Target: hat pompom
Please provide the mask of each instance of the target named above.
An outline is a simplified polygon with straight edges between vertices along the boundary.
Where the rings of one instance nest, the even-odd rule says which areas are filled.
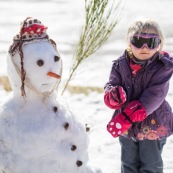
[[[38,39],[45,38],[47,36],[46,29],[47,31],[47,27],[42,24],[41,21],[40,21],[37,19],[31,18],[33,17],[29,17],[25,19],[21,24],[21,26],[20,33],[18,34],[14,37],[14,41],[21,40],[25,41],[29,41],[34,39]]]

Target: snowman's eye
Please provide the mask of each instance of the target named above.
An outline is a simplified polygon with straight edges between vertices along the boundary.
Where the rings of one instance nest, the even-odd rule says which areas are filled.
[[[44,65],[44,61],[40,59],[40,60],[37,61],[37,65],[39,66],[43,66]]]
[[[58,56],[54,56],[54,60],[55,62],[59,61],[60,58]]]

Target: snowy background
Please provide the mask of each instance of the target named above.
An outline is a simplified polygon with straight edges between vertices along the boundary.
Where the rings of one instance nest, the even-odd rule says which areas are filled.
[[[84,18],[84,0],[28,0],[0,0],[0,76],[6,76],[6,55],[14,35],[19,32],[19,25],[26,17],[31,16],[40,19],[44,25],[48,26],[48,35],[56,42],[62,58],[64,66],[63,73],[63,79],[59,89],[61,89],[69,74],[69,70],[76,44],[79,38],[79,35]],[[103,87],[106,82],[107,82],[112,62],[112,61],[122,54],[126,46],[125,38],[128,24],[136,18],[142,16],[146,16],[151,17],[157,20],[161,26],[166,38],[164,50],[173,53],[173,30],[172,32],[173,22],[172,18],[173,14],[173,0],[127,0],[123,15],[121,20],[113,32],[107,43],[95,54],[86,61],[78,71],[77,75],[71,83],[72,85],[81,86]],[[113,139],[106,131],[106,125],[112,115],[112,110],[109,110],[103,103],[103,93],[92,92],[88,95],[80,94],[72,94],[65,92],[64,97],[73,111],[76,112],[77,119],[80,119],[82,123],[91,125],[91,129],[89,133],[90,142],[89,151],[91,165],[98,167],[105,173],[120,173],[120,147],[118,139]],[[173,160],[172,156],[173,148],[173,137],[169,137],[163,152],[163,159],[165,164],[164,169],[164,173],[173,173]],[[169,93],[167,98],[173,107],[173,80],[171,80]],[[0,104],[11,94],[4,91],[1,85],[0,94]]]

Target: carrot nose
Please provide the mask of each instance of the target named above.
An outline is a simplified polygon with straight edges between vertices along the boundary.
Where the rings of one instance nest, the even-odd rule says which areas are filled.
[[[61,76],[57,74],[52,72],[48,72],[47,75],[55,78],[60,79],[61,77]]]

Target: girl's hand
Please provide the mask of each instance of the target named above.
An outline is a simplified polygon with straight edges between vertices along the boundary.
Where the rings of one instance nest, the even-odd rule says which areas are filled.
[[[105,93],[104,97],[104,101],[106,105],[110,108],[115,109],[120,109],[123,105],[126,100],[126,94],[124,90],[121,86],[114,86],[116,87],[112,87]]]
[[[143,121],[146,117],[146,112],[144,107],[141,102],[140,102],[136,100],[131,102],[126,106],[126,107],[123,112],[114,117],[108,124],[107,127],[108,132],[114,137],[118,137],[120,135],[124,133],[131,127],[134,122],[138,122]]]

